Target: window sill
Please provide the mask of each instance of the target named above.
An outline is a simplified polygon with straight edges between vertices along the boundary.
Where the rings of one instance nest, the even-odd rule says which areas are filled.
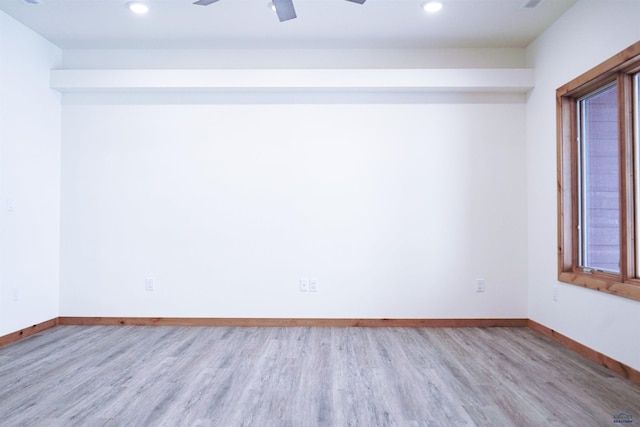
[[[581,272],[561,272],[558,276],[558,280],[562,282],[622,297],[638,301],[640,301],[640,282],[626,283],[622,283],[616,280],[616,276],[596,272],[589,274]]]

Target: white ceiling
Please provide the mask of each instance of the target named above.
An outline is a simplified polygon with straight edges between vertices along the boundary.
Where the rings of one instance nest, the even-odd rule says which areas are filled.
[[[268,0],[223,0],[205,7],[191,4],[193,0],[147,0],[151,11],[145,16],[134,15],[125,6],[127,0],[44,0],[40,5],[29,5],[20,0],[0,0],[0,9],[62,48],[137,49],[142,48],[429,48],[524,47],[573,5],[577,0],[545,0],[535,8],[523,8],[524,0],[441,0],[445,6],[439,14],[429,15],[420,8],[422,0],[369,0],[362,5],[343,0],[294,0],[298,19],[281,23],[267,6]]]

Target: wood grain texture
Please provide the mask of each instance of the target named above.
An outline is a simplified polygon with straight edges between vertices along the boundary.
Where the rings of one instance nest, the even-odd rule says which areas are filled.
[[[45,321],[6,335],[0,336],[0,347],[7,345],[43,331],[50,328],[54,327],[58,325],[58,318]]]
[[[640,419],[640,386],[578,355],[529,328],[401,328],[272,327],[58,326],[0,349],[0,419],[3,426],[339,426],[589,426],[612,425],[613,417],[622,411]]]
[[[82,325],[86,326],[99,325],[107,326],[112,325],[141,326],[214,326],[259,327],[520,327],[527,326],[528,319],[361,319],[339,318],[164,318],[128,317],[60,317],[58,320],[60,325]]]
[[[557,171],[558,233],[558,280],[567,283],[635,300],[640,302],[640,281],[636,278],[638,268],[633,237],[636,233],[634,164],[633,94],[635,90],[633,86],[634,76],[640,69],[640,42],[637,42],[556,90]],[[578,99],[610,83],[617,83],[618,93],[617,99],[619,155],[620,237],[620,274],[592,271],[587,271],[579,263],[579,242],[578,219],[581,209],[579,205],[578,140]]]
[[[566,336],[561,334],[554,330],[529,319],[528,325],[531,329],[548,337],[561,344],[567,348],[581,355],[594,362],[599,364],[636,383],[640,384],[640,372],[618,361],[592,349]]]
[[[571,95],[577,97],[584,95],[603,83],[603,81],[611,80],[609,75],[622,69],[629,71],[637,71],[638,64],[640,64],[640,40],[610,58],[557,89],[557,94],[560,96]],[[581,92],[576,92],[579,88]]]

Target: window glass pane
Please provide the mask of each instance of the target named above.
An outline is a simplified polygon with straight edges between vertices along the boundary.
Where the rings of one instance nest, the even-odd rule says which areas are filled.
[[[613,85],[589,95],[579,101],[579,141],[580,159],[579,172],[580,188],[579,195],[580,199],[579,238],[580,266],[610,272],[620,272],[620,222],[619,165],[618,154],[617,87]]]

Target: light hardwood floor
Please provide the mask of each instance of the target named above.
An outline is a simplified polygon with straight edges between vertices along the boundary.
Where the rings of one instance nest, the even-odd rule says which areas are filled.
[[[564,348],[528,328],[399,328],[203,327],[59,326],[0,349],[0,426],[14,426],[452,426],[613,426],[614,417],[622,412],[633,417],[633,425],[640,424],[640,386]]]

